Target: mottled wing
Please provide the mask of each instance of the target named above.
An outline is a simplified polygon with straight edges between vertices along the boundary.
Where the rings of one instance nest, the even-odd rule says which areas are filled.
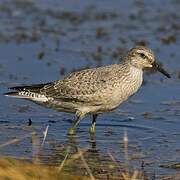
[[[84,70],[77,72],[75,72],[69,75],[62,80],[56,81],[53,83],[45,86],[41,89],[41,93],[46,95],[46,96],[64,100],[65,101],[87,102],[94,102],[94,104],[101,104],[101,100],[100,95],[101,95],[101,91],[105,89],[109,86],[112,81],[111,80],[114,76],[114,72],[112,72],[112,66],[108,66],[108,67],[99,68],[95,69],[90,69]]]

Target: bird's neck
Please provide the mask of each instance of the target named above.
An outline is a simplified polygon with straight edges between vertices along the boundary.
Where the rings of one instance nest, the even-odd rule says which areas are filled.
[[[142,79],[143,75],[143,71],[142,69],[132,65],[130,62],[125,60],[122,64],[122,69],[120,70],[124,71],[127,77],[128,78],[134,81],[134,80],[138,79]]]
[[[135,78],[138,77],[136,78],[142,77],[143,73],[143,70],[134,66],[130,65],[129,69],[130,73],[131,76]]]
[[[126,97],[128,97],[133,94],[139,89],[142,84],[143,78],[143,70],[134,66],[127,61],[122,63],[122,69],[120,69],[124,72],[123,75],[119,73],[120,79],[122,84],[123,80],[124,81],[123,85],[126,90],[126,94],[125,92]]]

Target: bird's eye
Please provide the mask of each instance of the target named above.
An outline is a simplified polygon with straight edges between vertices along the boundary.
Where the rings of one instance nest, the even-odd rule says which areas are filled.
[[[144,53],[140,53],[140,56],[143,58],[147,57],[146,56]]]

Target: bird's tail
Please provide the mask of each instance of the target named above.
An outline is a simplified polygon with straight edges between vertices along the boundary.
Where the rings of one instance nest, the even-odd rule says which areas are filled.
[[[7,92],[9,93],[5,93],[2,95],[10,97],[21,98],[22,97],[23,99],[23,96],[19,96],[21,95],[19,93],[21,92]]]
[[[40,93],[40,89],[46,85],[50,84],[48,83],[46,84],[42,84],[26,86],[21,86],[11,87],[8,89],[14,90],[16,91],[12,92],[14,91],[6,93],[3,95],[10,97],[25,99],[34,101],[45,102],[49,99],[44,95]]]
[[[38,102],[45,102],[49,100],[48,97],[44,96],[46,95],[41,94],[28,91],[16,91],[14,92],[9,92],[4,94],[5,96],[17,98],[21,99],[25,99]]]
[[[33,97],[33,93],[26,91],[28,92],[24,91],[17,91],[13,92],[9,92],[4,94],[5,96],[17,98],[30,99],[34,98]]]
[[[42,84],[36,84],[24,86],[16,86],[8,88],[11,90],[22,91],[24,91],[39,92],[40,90],[41,89],[45,86],[52,84],[50,83],[46,83]]]
[[[43,97],[45,96],[40,93],[42,92],[40,92],[43,87],[48,85],[52,83],[47,83],[43,84],[36,84],[25,86],[16,86],[8,88],[11,90],[15,90],[14,91],[3,94],[6,96],[18,98],[28,99],[37,98]]]

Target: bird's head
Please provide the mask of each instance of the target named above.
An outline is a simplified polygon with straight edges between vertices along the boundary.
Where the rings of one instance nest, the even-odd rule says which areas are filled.
[[[160,72],[166,76],[166,77],[170,78],[170,76],[168,72],[163,69],[157,61],[156,61],[154,53],[149,49],[147,47],[141,46],[137,46],[129,50],[127,57],[127,58],[131,65],[137,68],[141,69],[148,68],[152,68]]]

